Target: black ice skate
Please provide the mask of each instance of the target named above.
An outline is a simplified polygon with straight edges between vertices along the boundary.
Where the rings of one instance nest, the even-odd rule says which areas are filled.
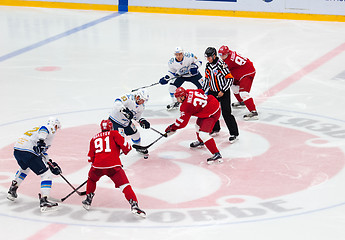
[[[216,153],[211,157],[207,159],[207,163],[210,164],[217,163],[221,163],[223,162],[221,154],[218,152]]]
[[[91,206],[92,200],[95,194],[94,193],[90,193],[86,195],[86,198],[83,202],[82,200],[83,206],[86,210],[89,210]]]
[[[243,119],[247,121],[250,120],[258,120],[258,113],[255,111],[254,111],[250,112],[250,113],[243,116]]]
[[[238,140],[238,136],[232,135],[229,137],[229,142],[232,143],[236,142]]]
[[[56,211],[58,206],[58,203],[53,203],[47,200],[47,196],[43,197],[42,197],[40,193],[39,195],[40,203],[40,208],[41,212],[45,212]]]
[[[236,103],[232,103],[232,107],[235,108],[245,108],[246,107],[244,102],[234,102]]]
[[[190,144],[191,149],[192,148],[196,148],[199,147],[200,148],[204,146],[204,143],[203,142],[199,142],[198,140],[196,141],[195,141],[191,143]]]
[[[10,201],[14,201],[17,197],[17,190],[18,188],[17,181],[13,180],[8,192],[7,199],[12,200]]]
[[[138,203],[137,202],[132,200],[131,198],[129,201],[129,202],[131,206],[131,212],[136,215],[144,218],[146,217],[146,213],[138,207]]]
[[[174,102],[172,103],[167,105],[167,109],[168,111],[176,109],[178,109],[180,104],[179,102]]]

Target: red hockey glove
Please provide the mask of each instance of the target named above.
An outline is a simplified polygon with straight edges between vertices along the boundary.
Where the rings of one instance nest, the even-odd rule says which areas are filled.
[[[165,130],[165,134],[166,132],[167,136],[169,136],[173,134],[174,134],[177,129],[175,125],[176,124],[173,124],[169,125]]]

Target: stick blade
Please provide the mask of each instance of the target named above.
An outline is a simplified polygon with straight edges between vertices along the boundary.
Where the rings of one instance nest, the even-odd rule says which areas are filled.
[[[132,145],[132,146],[134,149],[143,150],[147,149],[147,147],[135,144]]]

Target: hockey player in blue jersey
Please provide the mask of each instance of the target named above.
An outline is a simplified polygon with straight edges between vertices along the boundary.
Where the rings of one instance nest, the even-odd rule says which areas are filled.
[[[17,189],[24,180],[31,170],[37,175],[41,177],[41,192],[39,195],[41,212],[56,210],[57,205],[59,204],[48,201],[49,194],[51,189],[52,181],[52,173],[58,176],[61,172],[61,168],[56,163],[51,160],[46,152],[50,146],[57,130],[61,127],[59,120],[52,116],[45,125],[39,126],[29,130],[22,135],[17,141],[14,146],[14,156],[17,161],[19,168],[9,189],[7,198],[13,202],[17,197]]]
[[[164,85],[170,82],[169,87],[169,92],[172,99],[172,103],[167,106],[167,110],[177,109],[180,103],[176,99],[174,96],[176,89],[182,85],[186,81],[193,83],[198,89],[202,88],[204,83],[203,78],[199,71],[200,66],[201,67],[202,63],[194,54],[190,52],[186,52],[180,47],[176,47],[174,51],[175,57],[171,58],[168,63],[168,67],[169,69],[167,75],[161,78],[159,82],[160,84]]]

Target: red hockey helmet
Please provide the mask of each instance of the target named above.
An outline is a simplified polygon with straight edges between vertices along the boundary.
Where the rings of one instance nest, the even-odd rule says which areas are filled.
[[[220,56],[225,55],[230,53],[230,51],[228,47],[224,45],[220,47],[218,51],[218,53]]]
[[[112,122],[109,120],[102,120],[100,126],[102,131],[108,131],[112,130],[113,126]]]
[[[184,96],[186,97],[187,93],[185,89],[182,87],[178,87],[180,88],[177,88],[174,95],[175,97],[176,98]]]

